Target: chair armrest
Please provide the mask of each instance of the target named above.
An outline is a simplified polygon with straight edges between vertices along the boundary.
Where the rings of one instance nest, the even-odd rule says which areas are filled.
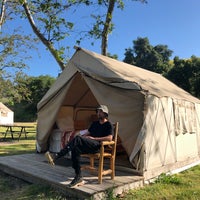
[[[105,146],[108,145],[112,145],[116,142],[112,141],[102,141],[101,144],[101,145]]]

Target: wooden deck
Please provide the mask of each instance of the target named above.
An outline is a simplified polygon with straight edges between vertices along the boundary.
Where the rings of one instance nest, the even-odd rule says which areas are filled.
[[[103,176],[103,184],[98,184],[98,179],[96,175],[91,175],[88,171],[83,171],[83,173],[85,184],[82,186],[74,188],[69,188],[68,185],[72,180],[74,176],[74,171],[71,166],[70,160],[61,161],[54,166],[49,165],[46,160],[44,154],[29,154],[19,155],[0,157],[0,170],[11,175],[32,183],[47,184],[59,190],[63,193],[68,197],[80,199],[106,199],[106,196],[110,190],[115,195],[120,194],[125,191],[139,187],[144,185],[143,177],[135,174],[131,168],[123,167],[116,166],[116,178],[112,181],[109,176]]]

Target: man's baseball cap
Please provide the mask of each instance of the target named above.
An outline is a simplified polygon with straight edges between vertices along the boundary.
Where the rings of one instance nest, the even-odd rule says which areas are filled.
[[[108,108],[106,105],[100,105],[99,108],[98,106],[96,110],[101,110],[105,113],[108,114],[109,113]]]

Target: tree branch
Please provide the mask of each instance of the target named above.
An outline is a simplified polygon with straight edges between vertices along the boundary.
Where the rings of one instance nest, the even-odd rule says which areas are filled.
[[[1,8],[0,17],[0,31],[1,29],[1,28],[3,24],[5,17],[5,5],[7,0],[2,0]]]
[[[26,0],[24,0],[23,5],[22,5],[24,9],[29,22],[33,30],[33,31],[42,42],[49,50],[57,62],[61,69],[62,70],[64,70],[65,66],[63,62],[61,60],[56,49],[55,49],[50,41],[45,38],[36,26],[34,20],[32,16]]]

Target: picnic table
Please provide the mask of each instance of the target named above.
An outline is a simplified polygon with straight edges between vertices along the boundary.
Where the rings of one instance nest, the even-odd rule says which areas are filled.
[[[4,139],[6,138],[7,134],[10,134],[12,139],[14,139],[14,135],[15,133],[18,134],[18,139],[19,141],[21,136],[23,133],[25,137],[27,140],[27,134],[30,132],[26,130],[28,129],[26,128],[34,128],[34,126],[33,125],[21,124],[0,124],[0,127],[4,127],[6,128],[5,132],[1,133],[4,134]]]

